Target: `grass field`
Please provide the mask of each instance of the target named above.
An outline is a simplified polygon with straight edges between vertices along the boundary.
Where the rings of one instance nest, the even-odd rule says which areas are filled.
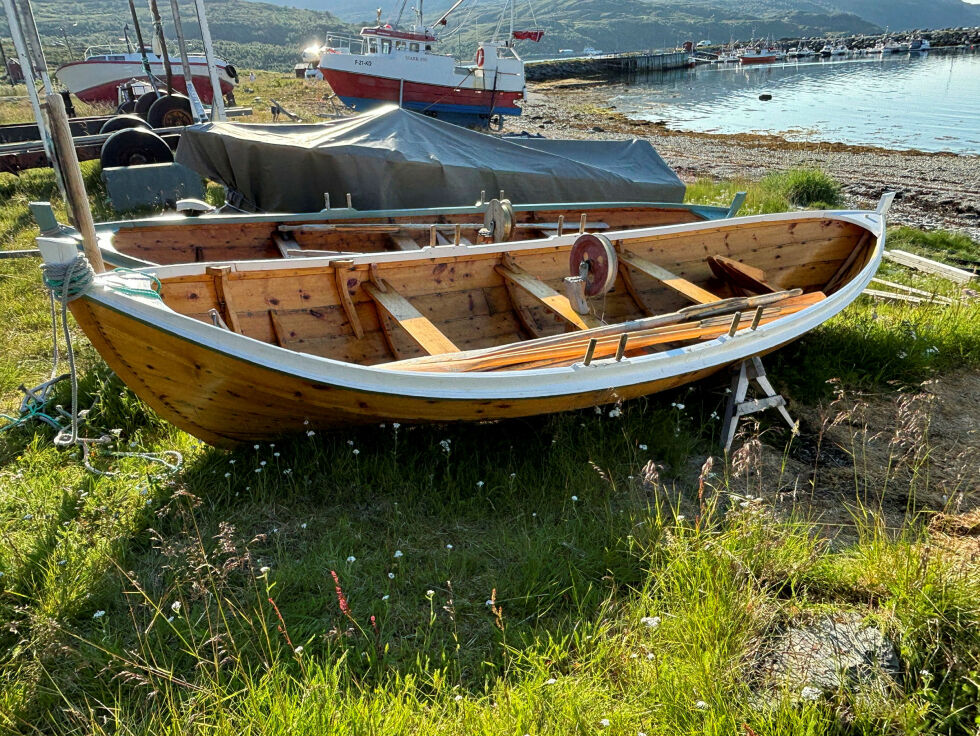
[[[766,362],[771,375],[804,421],[801,438],[792,439],[769,419],[747,427],[729,464],[716,454],[725,378],[608,409],[487,425],[423,428],[387,426],[326,436],[316,434],[229,452],[208,448],[160,421],[109,374],[81,336],[77,339],[89,433],[119,430],[113,450],[182,453],[176,472],[148,459],[96,453],[94,464],[117,475],[87,473],[76,453],[53,448],[50,429],[34,424],[0,433],[0,731],[12,733],[183,734],[409,733],[485,734],[796,734],[976,733],[980,725],[980,576],[977,504],[976,396],[958,399],[967,420],[962,434],[945,437],[923,381],[973,380],[980,362],[980,309],[976,301],[949,308],[878,303],[863,298],[846,312]],[[834,612],[855,612],[894,641],[903,664],[894,683],[877,691],[840,688],[811,699],[760,674],[763,653],[786,627]],[[39,384],[51,370],[48,304],[34,259],[0,262],[0,318],[6,329],[0,364],[0,411],[16,409],[19,383]],[[51,175],[38,170],[17,179],[0,175],[0,225],[6,249],[31,247],[27,201],[54,196]],[[749,189],[748,212],[786,210],[795,176],[761,182],[697,183],[688,190],[693,201],[726,203],[737,188]],[[980,246],[954,236],[897,230],[904,248],[975,259]],[[883,277],[957,297],[954,286],[886,265]],[[105,212],[95,166],[84,166],[97,212]]]

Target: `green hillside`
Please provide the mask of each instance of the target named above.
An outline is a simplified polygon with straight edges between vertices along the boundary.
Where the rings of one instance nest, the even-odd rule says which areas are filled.
[[[345,32],[355,30],[328,12],[292,8],[244,0],[207,0],[208,18],[217,53],[242,69],[270,69],[289,70],[299,59],[301,50],[316,38],[322,39],[326,32]],[[130,24],[129,38],[134,39],[127,0],[77,0],[72,4],[66,21],[66,4],[52,0],[33,0],[32,5],[42,39],[49,50],[48,61],[53,66],[69,59],[69,51],[65,50],[62,29],[66,32],[72,53],[78,59],[88,46],[111,44],[116,48],[124,48],[123,27]],[[181,5],[181,15],[192,49],[200,49],[200,40],[194,41],[197,28],[193,5],[185,0]],[[145,40],[150,41],[150,17],[145,0],[136,3]],[[168,2],[159,2],[160,11],[166,25],[168,40],[175,37],[170,22],[170,7]],[[2,23],[4,38],[9,39],[5,18]]]
[[[818,34],[833,30],[834,17],[843,14],[852,14],[867,23],[896,30],[980,25],[980,7],[958,0],[805,0],[747,0],[737,3],[719,0],[697,3],[686,3],[681,0],[647,0],[636,4],[641,6],[633,20],[644,24],[659,22],[667,26],[684,23],[683,17],[696,7],[704,18],[737,16],[762,23],[756,31],[763,34],[774,33],[780,22],[792,25],[799,23],[819,26]],[[274,0],[278,3],[299,7],[326,7],[340,18],[353,22],[372,18],[379,3],[374,0],[297,0]],[[581,0],[570,3],[556,3],[559,7],[575,6],[574,10],[599,17],[635,4],[610,0]],[[427,15],[432,15],[448,6],[447,0],[428,0],[425,5]],[[549,0],[532,0],[536,13],[545,14],[557,5]],[[381,3],[387,15],[398,2]],[[484,0],[480,6],[500,5],[504,1],[488,2]],[[518,12],[526,4],[525,0],[517,0]]]
[[[521,44],[523,54],[553,54],[563,47],[579,51],[588,46],[611,51],[674,47],[685,40],[711,39],[717,42],[727,42],[730,38],[745,39],[762,36],[785,37],[818,36],[828,33],[872,33],[880,31],[879,27],[853,15],[840,13],[827,14],[804,11],[767,11],[765,3],[748,3],[737,6],[707,2],[675,2],[651,12],[652,3],[647,0],[621,0],[604,3],[584,3],[579,0],[554,0],[535,12],[537,26],[547,31],[541,44]],[[461,45],[465,48],[493,32],[500,9],[491,7],[478,14],[461,37]],[[521,21],[530,22],[530,14],[525,14]]]

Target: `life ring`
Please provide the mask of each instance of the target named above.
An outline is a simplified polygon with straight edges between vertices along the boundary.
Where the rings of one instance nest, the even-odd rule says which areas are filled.
[[[482,68],[484,64],[485,57],[485,53],[482,47],[477,50],[476,57],[476,63],[477,67]]]

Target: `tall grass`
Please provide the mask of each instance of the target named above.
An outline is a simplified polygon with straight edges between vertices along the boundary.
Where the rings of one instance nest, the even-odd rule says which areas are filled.
[[[730,464],[714,454],[725,396],[725,378],[608,409],[484,425],[412,428],[392,425],[248,446],[231,453],[206,447],[161,421],[107,371],[80,339],[87,431],[118,430],[118,442],[95,453],[94,464],[119,474],[94,477],[73,454],[50,446],[51,430],[33,424],[0,436],[0,731],[66,734],[404,733],[969,733],[975,726],[980,665],[980,576],[967,532],[933,513],[976,508],[975,453],[948,459],[933,442],[928,402],[911,400],[890,425],[847,406],[848,391],[904,384],[980,362],[977,306],[915,308],[864,301],[766,363],[799,412],[826,416],[797,439],[747,432]],[[871,695],[842,689],[811,701],[760,676],[759,655],[788,627],[834,611],[854,611],[885,631],[898,647],[904,665],[895,689]],[[47,378],[47,306],[34,261],[0,261],[0,317],[7,329],[0,365],[5,408],[17,401],[16,382]],[[11,198],[0,209],[9,247],[30,247],[26,200],[51,191],[51,181],[39,175],[18,182],[0,178]],[[141,458],[111,456],[106,450],[180,451],[185,463],[175,474]],[[784,195],[754,184],[748,207],[758,212],[787,202]],[[692,186],[692,196],[721,200],[745,183]],[[954,294],[950,287],[889,267],[888,277]],[[812,410],[799,402],[822,399],[832,377],[841,396]],[[956,460],[964,469],[957,480],[940,464]],[[851,515],[817,516],[842,506]]]

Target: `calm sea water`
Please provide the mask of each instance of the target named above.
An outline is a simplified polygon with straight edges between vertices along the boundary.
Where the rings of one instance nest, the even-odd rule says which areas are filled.
[[[748,67],[708,65],[691,70],[640,77],[626,85],[617,85],[613,90],[613,105],[631,117],[666,122],[669,128],[703,132],[736,133],[754,132],[780,134],[791,140],[827,141],[901,149],[915,148],[928,151],[944,151],[980,155],[980,54],[940,54],[925,56],[896,55],[829,61],[792,62]],[[757,98],[765,92],[774,97],[767,103]]]

